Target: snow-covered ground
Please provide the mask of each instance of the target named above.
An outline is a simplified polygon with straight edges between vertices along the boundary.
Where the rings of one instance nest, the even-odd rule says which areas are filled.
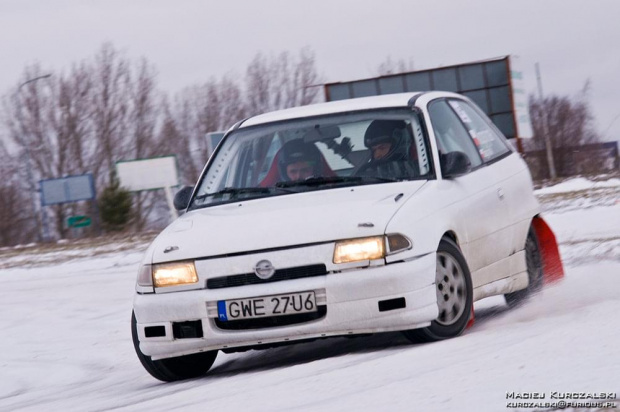
[[[568,179],[558,184],[552,186],[548,186],[537,190],[536,194],[540,195],[555,194],[563,194],[569,192],[573,192],[605,188],[611,188],[620,189],[620,179],[612,177],[604,180],[590,180],[584,177],[577,177]]]
[[[268,350],[227,355],[220,353],[212,371],[205,378],[170,384],[159,383],[144,371],[133,351],[130,333],[130,317],[135,277],[145,242],[137,241],[116,251],[102,246],[80,252],[71,249],[39,253],[27,251],[0,254],[0,356],[0,410],[61,411],[137,410],[160,411],[175,409],[224,411],[285,410],[391,410],[414,411],[450,410],[493,411],[506,410],[506,392],[545,391],[548,399],[551,391],[620,392],[620,218],[619,187],[613,181],[599,187],[568,186],[584,193],[606,190],[590,208],[576,207],[584,199],[565,188],[538,192],[546,210],[546,217],[558,236],[567,273],[564,281],[547,289],[523,307],[508,311],[502,298],[489,298],[476,304],[477,324],[456,340],[413,346],[396,333],[354,338],[338,338]]]

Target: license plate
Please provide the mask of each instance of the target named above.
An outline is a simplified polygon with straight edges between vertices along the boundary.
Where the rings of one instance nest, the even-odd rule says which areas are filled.
[[[314,291],[298,293],[231,300],[223,301],[218,301],[218,317],[220,321],[231,321],[243,319],[268,317],[289,315],[313,312],[317,311],[316,301]]]

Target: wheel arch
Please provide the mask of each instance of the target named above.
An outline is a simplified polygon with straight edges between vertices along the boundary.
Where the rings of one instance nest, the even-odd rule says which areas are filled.
[[[460,243],[455,231],[451,230],[448,230],[442,235],[441,239],[447,238],[451,240],[455,243],[460,246]]]

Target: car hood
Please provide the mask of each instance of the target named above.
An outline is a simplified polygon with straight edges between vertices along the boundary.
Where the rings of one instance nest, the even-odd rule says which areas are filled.
[[[389,221],[406,200],[422,187],[427,181],[409,181],[403,182],[359,186],[306,192],[237,202],[195,210],[185,214],[168,226],[155,240],[149,249],[153,253],[151,262],[156,263],[246,252],[383,234]]]

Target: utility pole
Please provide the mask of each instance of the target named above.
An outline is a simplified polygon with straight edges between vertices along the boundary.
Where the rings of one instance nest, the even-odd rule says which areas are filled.
[[[602,136],[606,136],[609,131],[617,119],[618,120],[620,117],[620,112],[619,114],[615,116],[609,124],[608,126],[603,133]]]
[[[539,64],[538,61],[535,65],[537,77],[538,89],[540,102],[541,112],[541,117],[546,149],[546,155],[551,179],[555,179],[557,176],[554,161],[552,144],[550,139],[548,122],[547,113],[544,106],[544,98],[541,78]]]
[[[22,156],[26,157],[27,165],[27,177],[29,182],[32,195],[33,213],[38,226],[37,235],[38,240],[40,243],[43,239],[41,232],[42,221],[39,221],[36,194],[35,196],[37,190],[32,171],[32,158],[30,150],[30,143],[25,139],[23,139],[23,152]],[[23,127],[23,118],[21,104],[21,99],[19,98],[19,94],[22,88],[26,85],[42,79],[48,78],[53,74],[47,74],[30,79],[20,84],[14,94],[14,100],[17,107],[18,129]]]

